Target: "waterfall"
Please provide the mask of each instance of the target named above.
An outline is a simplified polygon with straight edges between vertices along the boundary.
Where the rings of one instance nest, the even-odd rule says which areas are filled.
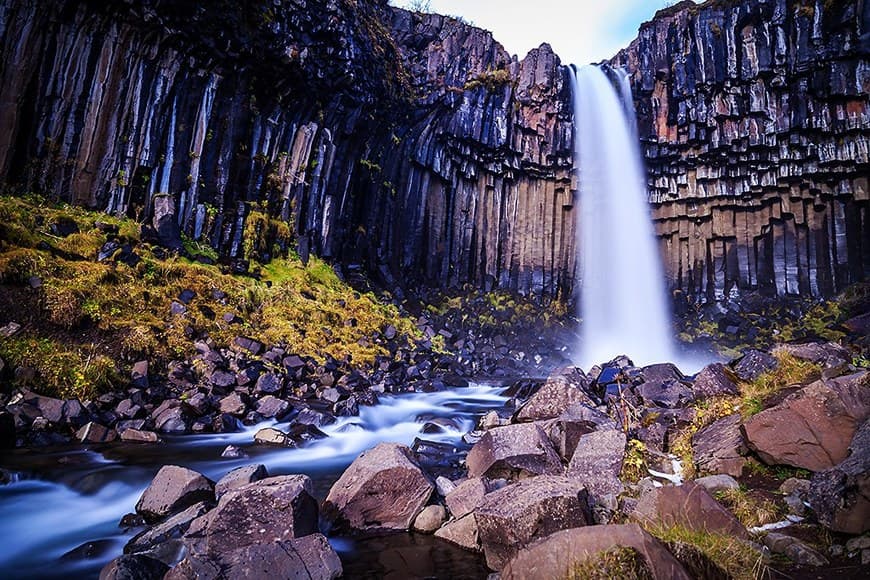
[[[674,360],[663,272],[649,211],[645,179],[634,121],[634,111],[627,75],[617,75],[618,88],[598,66],[571,67],[575,118],[575,166],[579,168],[578,256],[580,288],[580,316],[582,320],[579,363],[586,367],[609,360],[620,354],[626,354],[638,365]]]

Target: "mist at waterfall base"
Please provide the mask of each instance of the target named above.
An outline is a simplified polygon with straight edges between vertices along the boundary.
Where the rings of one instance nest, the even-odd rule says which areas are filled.
[[[637,366],[674,360],[675,356],[663,271],[649,211],[648,200],[627,75],[614,69],[618,89],[599,66],[588,65],[579,68],[571,67],[575,120],[575,166],[579,168],[578,256],[580,287],[580,317],[582,321],[578,363],[584,369],[626,353]]]
[[[105,563],[118,556],[134,532],[122,530],[118,524],[123,515],[134,511],[136,502],[162,465],[180,465],[196,470],[215,481],[236,467],[262,462],[271,475],[303,473],[312,478],[314,493],[321,501],[346,467],[363,451],[385,441],[411,445],[416,438],[467,448],[462,439],[486,410],[502,408],[508,398],[500,395],[504,388],[479,385],[436,392],[381,396],[377,406],[361,407],[359,416],[343,417],[321,429],[328,436],[293,449],[252,444],[255,432],[264,427],[287,427],[272,420],[233,433],[169,436],[159,445],[124,444],[119,443],[83,448],[77,446],[33,453],[23,449],[0,455],[0,466],[11,474],[12,482],[0,487],[0,578],[96,578]],[[487,570],[481,558],[429,536],[375,540],[377,547],[360,540],[330,538],[344,563],[347,577],[360,577],[361,572],[375,570],[387,577],[478,577]],[[220,455],[230,443],[244,449],[249,457],[230,459]],[[429,432],[425,424],[441,417],[439,432]]]

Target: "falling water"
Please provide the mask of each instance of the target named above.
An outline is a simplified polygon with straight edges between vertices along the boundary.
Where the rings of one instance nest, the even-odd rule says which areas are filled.
[[[582,331],[579,363],[584,366],[606,361],[620,354],[627,354],[637,365],[673,360],[669,316],[661,263],[650,217],[644,176],[634,122],[634,111],[627,77],[619,74],[618,89],[598,66],[585,66],[578,69],[572,67],[575,120],[575,165],[579,167],[580,189],[580,207],[578,229]]]

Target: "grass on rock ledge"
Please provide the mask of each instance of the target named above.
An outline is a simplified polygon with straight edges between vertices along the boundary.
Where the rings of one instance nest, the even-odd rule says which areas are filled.
[[[261,268],[260,279],[224,273],[219,266],[202,264],[180,256],[164,257],[163,251],[139,240],[139,223],[64,205],[53,205],[39,198],[1,197],[0,205],[0,324],[13,321],[23,324],[23,330],[11,338],[0,338],[0,355],[12,369],[20,366],[35,369],[35,376],[19,377],[19,382],[51,396],[89,398],[111,387],[121,373],[117,363],[145,358],[163,362],[192,353],[194,341],[209,338],[218,346],[228,346],[240,334],[321,361],[328,356],[363,365],[388,352],[377,339],[388,325],[396,326],[399,335],[410,341],[420,338],[418,329],[393,305],[381,303],[373,293],[359,293],[340,280],[330,265],[313,256],[306,266],[295,256],[276,259]],[[111,258],[97,262],[98,252],[110,238],[131,246],[139,260],[134,266]],[[52,224],[73,223],[78,232],[62,237],[51,232]],[[184,290],[193,291],[194,297],[183,307],[178,299]],[[174,301],[177,314],[170,312]]]

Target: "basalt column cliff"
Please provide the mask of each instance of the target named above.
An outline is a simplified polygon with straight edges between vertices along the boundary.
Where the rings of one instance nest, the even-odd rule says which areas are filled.
[[[546,44],[517,62],[486,32],[449,18],[391,9],[386,3],[333,0],[233,2],[46,2],[11,0],[0,5],[0,36],[3,48],[0,64],[0,180],[76,203],[128,214],[154,225],[164,244],[180,247],[182,236],[212,245],[225,260],[263,259],[295,242],[301,255],[309,251],[350,264],[364,264],[387,284],[500,287],[523,293],[554,295],[572,284],[574,247],[571,184],[571,110],[562,66]]]
[[[758,288],[772,294],[828,295],[870,273],[870,191],[870,114],[867,107],[870,88],[870,2],[792,1],[780,0],[735,2],[716,0],[699,6],[687,1],[662,12],[640,29],[639,37],[614,62],[631,70],[658,234],[662,240],[673,285],[698,298],[719,299],[734,289]]]

